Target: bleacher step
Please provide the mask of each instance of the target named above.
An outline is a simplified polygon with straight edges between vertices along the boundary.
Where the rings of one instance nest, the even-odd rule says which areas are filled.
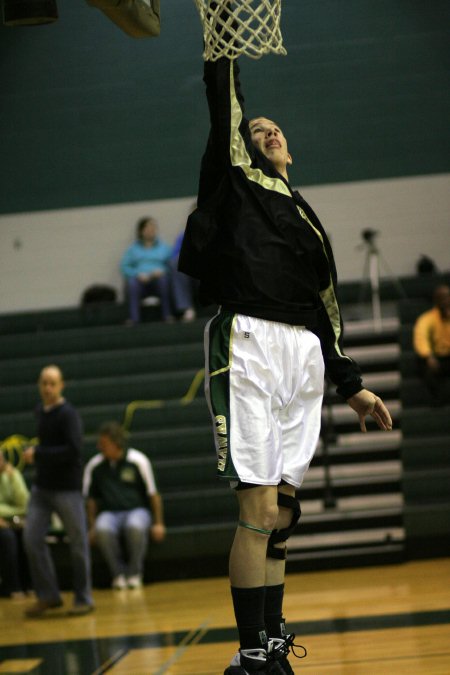
[[[372,319],[362,319],[360,320],[348,320],[345,324],[345,337],[358,338],[370,337],[373,341],[374,335],[374,324]],[[386,335],[397,336],[400,326],[400,319],[396,316],[389,317],[383,317],[381,324],[381,330],[375,333],[377,340],[381,337]]]
[[[189,344],[179,345],[158,345],[154,346],[118,349],[104,349],[97,351],[91,351],[80,354],[48,354],[39,356],[21,357],[17,359],[10,359],[1,363],[0,374],[0,381],[3,386],[33,383],[41,369],[47,364],[56,362],[63,372],[67,383],[73,380],[83,380],[107,378],[113,373],[117,377],[147,372],[156,374],[165,371],[172,371],[176,369],[199,369],[203,367],[203,346],[200,341]]]
[[[394,429],[388,433],[382,433],[378,430],[374,431],[360,432],[356,432],[344,434],[337,434],[337,446],[331,446],[330,451],[335,447],[336,450],[341,449],[349,451],[353,449],[357,451],[360,449],[368,450],[382,448],[398,448],[402,441],[402,433],[400,429]]]
[[[331,417],[334,424],[346,424],[350,423],[357,424],[357,419],[356,414],[348,404],[334,404],[331,409]],[[397,399],[388,399],[383,401],[390,413],[393,420],[398,421],[400,417],[402,409],[401,402]],[[326,419],[329,411],[326,409],[322,409],[322,418]],[[370,421],[369,417],[367,421]]]
[[[315,550],[308,550],[301,553],[296,553],[287,560],[287,572],[314,572],[342,568],[370,567],[399,564],[405,562],[406,556],[405,550],[406,542],[391,543],[387,541],[373,544],[369,543],[362,545],[352,545],[345,547],[341,546]]]
[[[372,481],[386,478],[398,480],[401,476],[402,470],[401,460],[392,460],[390,461],[357,463],[331,466],[328,470],[334,485],[342,484],[346,482],[353,482],[356,480]],[[315,466],[310,468],[305,477],[303,485],[307,486],[312,483],[324,479],[326,468],[321,466]]]
[[[397,341],[395,343],[367,345],[358,347],[359,346],[351,346],[346,349],[345,353],[356,361],[363,368],[369,366],[373,367],[376,364],[381,364],[385,365],[390,364],[398,364],[400,356],[400,347]]]
[[[324,505],[324,499],[310,500],[302,501],[302,518],[317,516],[333,516],[334,513],[339,514],[368,513],[401,513],[403,505],[403,497],[401,493],[395,492],[375,495],[363,495],[344,497],[336,499],[333,509]]]
[[[387,543],[403,543],[405,536],[404,527],[392,527],[390,528],[378,528],[354,531],[340,531],[329,533],[324,533],[305,535],[294,535],[288,541],[288,546],[289,558],[294,560],[307,550],[321,550],[342,547],[380,544]]]

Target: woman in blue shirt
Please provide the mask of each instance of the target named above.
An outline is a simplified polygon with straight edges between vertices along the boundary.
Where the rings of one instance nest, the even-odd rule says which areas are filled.
[[[173,320],[170,301],[170,288],[167,263],[171,255],[171,247],[157,236],[157,223],[153,218],[146,216],[137,222],[137,239],[125,252],[121,261],[121,270],[125,277],[130,316],[129,320],[130,324],[140,323],[140,305],[142,298],[151,295],[159,296],[161,303],[161,312],[163,320],[169,322]]]

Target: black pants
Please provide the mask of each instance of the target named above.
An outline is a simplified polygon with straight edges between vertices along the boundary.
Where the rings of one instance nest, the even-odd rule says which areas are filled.
[[[435,372],[428,367],[426,359],[419,358],[418,365],[419,372],[432,398],[433,403],[439,405],[444,405],[450,403],[450,356],[445,357],[436,357],[439,362],[440,366],[439,370]]]
[[[22,542],[22,530],[9,527],[0,527],[0,596],[9,596],[13,593],[31,589],[31,584],[27,561]]]

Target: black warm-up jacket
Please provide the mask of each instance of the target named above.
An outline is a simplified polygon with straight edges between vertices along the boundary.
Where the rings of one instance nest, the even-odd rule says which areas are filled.
[[[327,372],[342,397],[348,398],[362,389],[359,366],[342,352],[343,327],[336,296],[337,275],[331,247],[322,225],[310,206],[277,171],[273,165],[251,142],[248,121],[245,117],[237,62],[222,58],[215,62],[206,62],[204,76],[210,113],[211,127],[206,150],[202,160],[197,208],[189,217],[179,261],[180,270],[200,280],[200,297],[207,302],[215,302],[227,310],[272,321],[296,325],[305,325],[319,336]]]

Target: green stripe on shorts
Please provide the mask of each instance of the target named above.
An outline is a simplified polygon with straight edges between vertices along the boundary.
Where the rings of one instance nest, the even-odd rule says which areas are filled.
[[[217,468],[218,476],[230,480],[239,480],[231,458],[230,447],[229,372],[231,367],[232,351],[232,334],[235,314],[228,312],[222,312],[212,320],[209,329],[209,378],[210,400],[215,422],[215,427],[214,431],[218,447],[218,461]]]

